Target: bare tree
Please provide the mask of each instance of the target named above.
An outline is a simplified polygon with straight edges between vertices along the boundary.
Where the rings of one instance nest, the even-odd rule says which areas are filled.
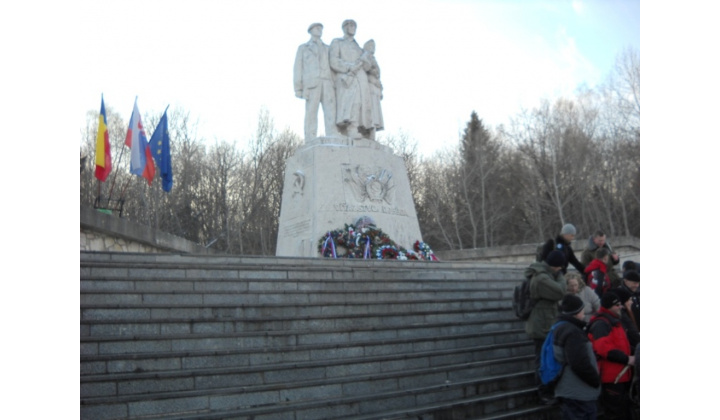
[[[526,167],[533,172],[532,181],[526,193],[540,213],[537,228],[540,239],[555,232],[558,226],[570,222],[577,224],[579,209],[591,194],[592,186],[599,180],[603,165],[603,158],[598,152],[596,138],[598,110],[590,92],[582,92],[574,100],[560,98],[551,106],[549,101],[543,101],[539,107],[529,112],[524,112],[512,120],[511,128],[504,133],[515,142],[518,152],[524,156]]]
[[[420,157],[418,151],[418,145],[417,140],[411,139],[406,132],[401,131],[395,135],[389,135],[378,138],[378,142],[391,148],[396,155],[402,157],[405,165],[411,189],[411,192],[416,208],[419,201],[419,184],[418,180],[420,168]]]

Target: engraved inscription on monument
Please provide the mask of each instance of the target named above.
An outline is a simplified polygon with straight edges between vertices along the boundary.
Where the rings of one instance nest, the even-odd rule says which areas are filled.
[[[357,204],[355,205],[344,202],[333,205],[333,210],[341,212],[360,213],[381,213],[408,217],[409,215],[407,211],[397,207],[388,206],[380,204]]]
[[[282,230],[284,234],[290,237],[295,237],[305,233],[310,230],[310,220],[303,220],[301,221],[284,226]]]

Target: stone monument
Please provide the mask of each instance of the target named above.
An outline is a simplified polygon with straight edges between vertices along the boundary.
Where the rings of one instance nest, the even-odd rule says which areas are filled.
[[[370,220],[400,246],[411,250],[415,241],[422,240],[403,158],[395,155],[390,148],[375,142],[375,132],[384,129],[380,100],[382,99],[379,68],[374,55],[376,43],[368,41],[362,49],[354,39],[357,25],[352,19],[342,23],[344,37],[335,39],[326,50],[321,41],[322,25],[317,23],[310,25],[311,40],[299,47],[295,62],[294,81],[296,97],[306,99],[305,142],[286,163],[276,256],[319,257],[318,243],[327,232],[339,229],[360,219]],[[319,102],[323,104],[326,136],[316,137]],[[325,58],[330,67],[334,90],[330,93],[323,73]],[[335,125],[328,126],[328,117],[335,119]],[[329,102],[335,103],[335,108],[328,111]],[[317,74],[317,83],[313,82],[313,74]],[[325,50],[327,57],[317,54]],[[309,67],[311,75],[304,75]]]

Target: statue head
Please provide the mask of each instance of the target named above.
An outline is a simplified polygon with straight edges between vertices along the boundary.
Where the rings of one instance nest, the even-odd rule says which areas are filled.
[[[322,33],[323,25],[320,23],[312,23],[308,28],[308,33],[312,33],[313,28],[319,27],[320,33]]]
[[[357,27],[357,25],[355,21],[351,19],[346,19],[348,20],[343,21],[342,26],[343,32],[350,35],[354,35]]]
[[[373,39],[370,39],[363,45],[363,49],[368,52],[373,53],[375,52],[375,43]]]

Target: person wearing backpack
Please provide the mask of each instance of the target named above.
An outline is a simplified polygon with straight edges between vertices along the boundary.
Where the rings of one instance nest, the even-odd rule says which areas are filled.
[[[602,248],[596,252],[597,257],[590,262],[586,267],[585,272],[587,284],[598,296],[601,299],[604,293],[608,291],[612,286],[610,277],[608,274],[608,269],[607,265],[610,259],[609,250]]]
[[[561,312],[553,334],[552,347],[554,359],[564,366],[555,386],[554,394],[560,403],[563,420],[594,420],[597,416],[597,400],[600,394],[600,379],[598,366],[592,345],[585,332],[587,324],[584,320],[584,302],[576,295],[568,294],[563,297],[561,304]]]
[[[604,249],[608,251],[609,258],[607,264],[607,272],[610,277],[613,288],[620,284],[620,277],[614,267],[619,265],[620,259],[617,253],[612,250],[605,234],[602,230],[597,230],[594,234],[589,237],[587,245],[581,254],[580,262],[587,267],[593,259],[600,258],[597,252],[601,249]]]
[[[604,418],[610,420],[631,419],[631,409],[629,397],[629,387],[632,376],[631,368],[635,363],[635,357],[631,353],[631,346],[621,321],[622,311],[622,301],[614,292],[608,291],[603,295],[599,312],[591,321],[589,327],[589,338],[592,343],[594,352],[597,356],[602,388],[600,400],[604,410]]]
[[[524,272],[525,277],[530,279],[530,296],[535,302],[529,317],[526,322],[525,331],[535,344],[535,354],[536,370],[540,369],[540,357],[543,344],[546,336],[558,315],[558,303],[566,293],[566,283],[561,270],[566,261],[564,254],[560,251],[554,250],[547,257],[545,261],[532,263]],[[553,392],[541,383],[539,375],[535,375],[539,396],[543,402],[548,403],[554,400]]]
[[[559,235],[554,239],[550,239],[544,244],[538,261],[544,261],[548,254],[554,250],[562,251],[565,255],[566,261],[562,269],[563,274],[567,274],[567,268],[569,264],[572,264],[578,272],[583,273],[585,269],[585,265],[580,262],[575,255],[573,250],[571,244],[575,237],[576,233],[576,229],[574,225],[570,224],[564,224]]]

